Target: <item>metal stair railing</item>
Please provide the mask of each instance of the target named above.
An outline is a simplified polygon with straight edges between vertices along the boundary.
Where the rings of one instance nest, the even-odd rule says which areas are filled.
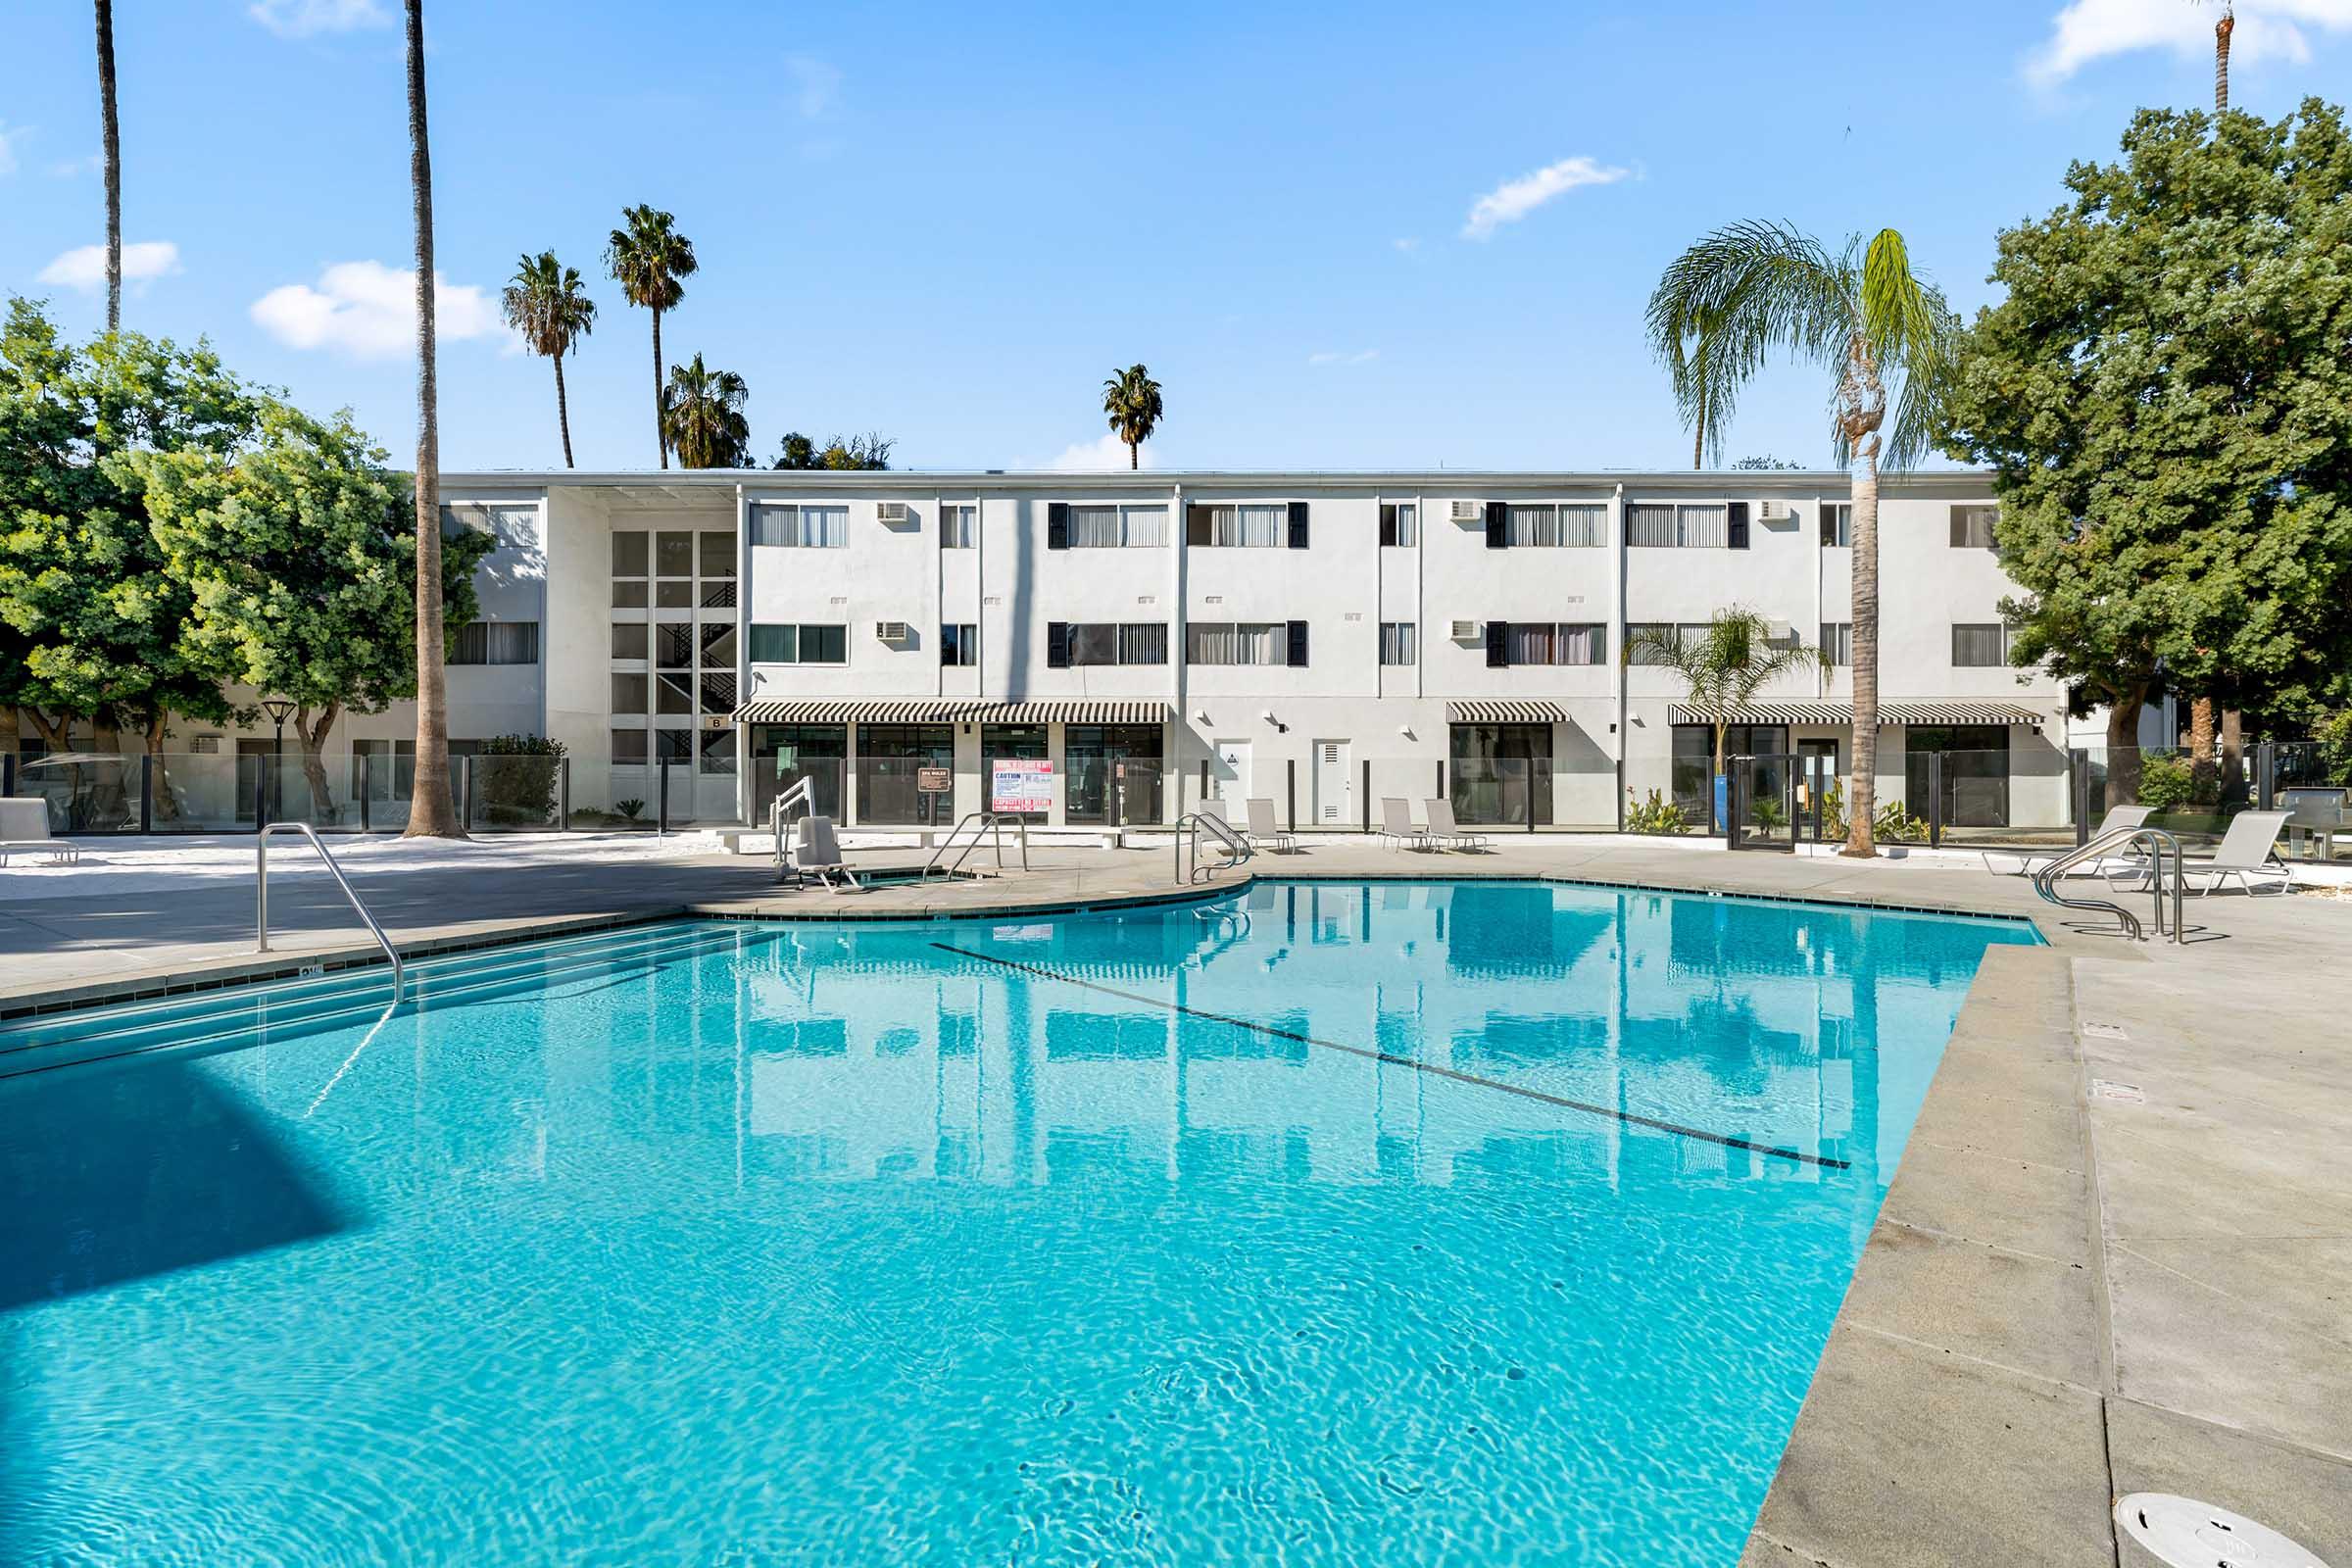
[[[1234,868],[1253,858],[1255,850],[1250,842],[1238,834],[1221,817],[1205,811],[1197,811],[1181,817],[1176,824],[1175,874],[1180,885],[1192,885],[1217,872]],[[1199,863],[1201,840],[1204,835],[1211,840],[1223,858],[1211,865],[1202,866]]]
[[[998,813],[971,811],[960,817],[945,838],[936,846],[924,866],[919,880],[926,880],[936,870],[951,880],[959,873],[965,859],[993,834],[998,871],[1004,871],[1003,829],[1008,819],[1015,827],[1021,869],[1027,872],[1029,865],[1025,816],[1018,813]],[[956,842],[966,823],[979,824],[971,840],[961,846],[953,861],[944,867],[939,864],[941,858]]]
[[[2033,882],[2036,892],[2045,901],[2062,907],[2115,915],[2125,934],[2134,941],[2146,940],[2146,931],[2138,917],[2122,905],[2106,899],[2070,899],[2058,891],[2057,883],[2069,871],[2082,864],[2094,863],[2121,846],[2144,842],[2148,847],[2147,872],[2152,899],[2152,920],[2157,938],[2167,935],[2164,902],[2166,884],[2165,858],[2169,851],[2172,861],[2172,907],[2169,933],[2176,945],[2183,941],[2181,853],[2178,838],[2166,830],[2143,826],[2118,828],[2069,852],[2034,872]]]
[[[393,1004],[397,1006],[405,994],[405,964],[402,956],[362,900],[358,897],[318,833],[307,823],[291,821],[265,823],[257,836],[257,953],[269,953],[268,856],[270,838],[278,833],[298,833],[308,840],[352,906],[389,959],[393,976]]]

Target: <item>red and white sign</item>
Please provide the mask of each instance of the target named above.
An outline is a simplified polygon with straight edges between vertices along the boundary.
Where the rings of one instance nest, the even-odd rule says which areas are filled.
[[[991,765],[990,811],[1002,813],[1041,814],[1050,811],[1053,792],[1053,768],[1050,760],[997,760]]]

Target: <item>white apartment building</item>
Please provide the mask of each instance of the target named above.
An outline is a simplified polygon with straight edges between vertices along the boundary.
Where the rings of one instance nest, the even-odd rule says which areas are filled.
[[[447,472],[447,525],[489,529],[499,543],[478,573],[482,624],[452,630],[452,733],[459,751],[497,733],[544,734],[566,746],[574,809],[667,797],[672,820],[758,822],[781,786],[811,776],[820,808],[855,827],[934,825],[987,806],[1000,760],[1049,764],[1041,820],[1054,825],[1167,823],[1207,797],[1271,799],[1285,823],[1340,829],[1378,820],[1382,798],[1450,796],[1462,820],[1503,830],[1615,826],[1628,797],[1677,796],[1703,820],[1710,733],[1680,706],[1676,677],[1623,659],[1631,628],[1697,624],[1731,604],[1750,608],[1839,662],[1763,692],[1730,739],[1733,753],[1815,756],[1841,776],[1850,765],[1848,475],[1828,472]],[[1946,821],[1995,826],[2065,822],[2067,692],[2049,677],[2006,665],[1987,475],[1950,472],[1904,476],[1882,487],[1880,795],[1924,808],[1925,757],[1942,752]],[[414,724],[405,707],[345,721],[333,760],[405,752]],[[918,772],[947,768],[953,794],[925,795]]]

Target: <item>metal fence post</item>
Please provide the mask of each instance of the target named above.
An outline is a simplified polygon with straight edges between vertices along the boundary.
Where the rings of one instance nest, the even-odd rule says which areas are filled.
[[[2089,835],[2088,805],[2087,795],[2089,774],[2087,753],[2082,747],[2069,750],[2069,798],[2076,847],[2080,850],[2087,845]]]
[[[1928,755],[1929,825],[1929,844],[1931,848],[1940,848],[1943,822],[1942,753],[1933,752]]]
[[[144,753],[140,760],[140,788],[139,830],[143,835],[152,832],[152,807],[155,779],[154,753]]]
[[[657,837],[664,836],[667,830],[668,818],[669,779],[670,766],[667,760],[658,762]]]
[[[472,755],[459,758],[461,788],[461,831],[470,832],[474,824],[475,808],[475,784]]]
[[[254,809],[257,834],[270,823],[269,803],[271,770],[263,759],[257,756]]]
[[[1442,800],[1446,797],[1446,761],[1441,759],[1435,762],[1436,778],[1436,795],[1432,798]]]
[[[1204,756],[1200,761],[1200,807],[1204,809],[1210,797],[1211,775],[1210,777],[1211,761]]]
[[[1371,780],[1371,760],[1365,758],[1361,762],[1361,806],[1362,831],[1368,835],[1372,830]]]
[[[360,831],[364,834],[372,831],[371,805],[372,783],[372,754],[360,754],[356,760],[359,764],[358,792],[359,796]]]
[[[2276,778],[2276,742],[2262,741],[2256,747],[2256,789],[2258,809],[2269,810],[2273,808]]]
[[[569,832],[570,826],[569,759],[558,759],[559,815],[559,832]]]
[[[1286,808],[1287,825],[1290,831],[1296,832],[1296,759],[1286,760]]]
[[[19,754],[12,734],[10,749],[0,753],[0,799],[15,796]]]

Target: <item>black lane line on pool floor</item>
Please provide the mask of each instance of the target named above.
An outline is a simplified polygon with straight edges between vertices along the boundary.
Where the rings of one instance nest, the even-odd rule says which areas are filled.
[[[932,942],[934,949],[1192,1017],[1233,1026],[1263,1036],[1303,1043],[1547,1104],[1697,1141],[1837,1171],[1849,1170],[1851,1162],[1715,1133],[1600,1104],[1582,1102],[1374,1049],[1336,1042],[1114,988],[1038,965],[1005,958],[940,942]]]

